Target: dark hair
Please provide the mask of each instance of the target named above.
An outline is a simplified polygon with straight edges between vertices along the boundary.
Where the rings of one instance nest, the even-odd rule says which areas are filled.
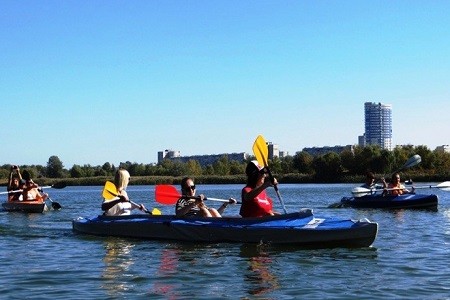
[[[375,175],[371,172],[367,172],[366,177],[371,179],[375,179]]]
[[[181,184],[180,184],[182,192],[184,195],[183,191],[184,192],[187,186],[187,181],[190,180],[194,181],[193,178],[189,177],[185,177],[181,180]]]
[[[397,175],[400,176],[400,174],[398,173],[393,173],[391,177],[391,180],[394,181],[396,180]]]
[[[184,177],[181,181],[181,185],[180,183],[181,189],[184,189],[188,180],[192,178],[188,177]]]
[[[23,170],[22,175],[23,179],[27,181],[31,180],[31,176],[28,170]]]
[[[247,176],[247,185],[251,187],[255,187],[258,181],[258,179],[260,171],[257,165],[252,161],[247,164],[245,172]]]

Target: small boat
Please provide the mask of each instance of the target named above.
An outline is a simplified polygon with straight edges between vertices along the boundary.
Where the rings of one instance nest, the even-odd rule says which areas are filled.
[[[438,196],[433,194],[412,194],[392,195],[388,195],[384,196],[380,194],[375,194],[371,195],[367,195],[360,197],[343,197],[341,200],[341,207],[366,208],[375,208],[398,209],[437,209],[438,200]]]
[[[80,217],[72,221],[73,231],[80,233],[102,236],[108,236],[127,237],[156,240],[170,240],[196,242],[209,242],[264,243],[290,245],[294,245],[302,247],[324,248],[333,247],[368,247],[374,242],[378,229],[378,224],[365,220],[359,220],[324,218],[315,218],[311,209],[305,209],[298,212],[268,217],[256,218],[225,217],[221,218],[187,217],[177,217],[173,215],[143,215],[139,214],[124,216],[99,216],[91,218]]]
[[[49,210],[49,208],[44,201],[10,201],[2,203],[2,206],[5,211],[14,212],[39,213],[43,213],[45,211]]]

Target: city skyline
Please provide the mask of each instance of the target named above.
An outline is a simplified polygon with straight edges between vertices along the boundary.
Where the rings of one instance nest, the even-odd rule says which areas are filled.
[[[0,164],[45,165],[51,156],[57,155],[65,166],[125,162],[153,163],[157,161],[157,152],[167,148],[178,149],[185,155],[252,152],[253,141],[260,134],[291,154],[306,147],[357,144],[357,137],[364,132],[363,103],[368,101],[390,103],[393,107],[393,145],[425,145],[431,149],[450,143],[445,133],[450,127],[450,121],[443,112],[450,97],[448,86],[450,39],[445,29],[450,27],[447,2],[337,1],[317,2],[289,1],[280,6],[278,1],[255,2],[239,1],[131,1],[47,2],[25,1],[0,1],[1,70],[0,95],[2,108]]]

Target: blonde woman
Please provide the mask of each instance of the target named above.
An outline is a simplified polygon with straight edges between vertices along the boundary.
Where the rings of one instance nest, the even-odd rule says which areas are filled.
[[[130,179],[130,175],[128,171],[123,169],[119,169],[115,175],[114,183],[117,189],[118,199],[108,201],[105,199],[102,204],[102,210],[104,211],[104,215],[111,216],[130,215],[133,209],[139,209],[145,211],[146,209],[143,204],[137,204],[130,202],[129,198],[126,191]]]

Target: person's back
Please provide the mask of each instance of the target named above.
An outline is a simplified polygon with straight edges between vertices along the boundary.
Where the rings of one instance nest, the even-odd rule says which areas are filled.
[[[27,179],[23,190],[23,200],[26,201],[33,201],[44,202],[46,199],[48,195],[45,193],[41,193],[39,189],[39,186],[32,181],[34,180],[29,179],[28,181]]]
[[[115,175],[114,184],[116,189],[117,195],[116,199],[104,199],[101,207],[104,212],[104,215],[113,216],[130,215],[132,210],[139,209],[145,211],[145,206],[142,204],[137,204],[129,200],[128,193],[127,195],[126,189],[128,185],[130,179],[130,175],[128,171],[123,169],[119,169]]]

